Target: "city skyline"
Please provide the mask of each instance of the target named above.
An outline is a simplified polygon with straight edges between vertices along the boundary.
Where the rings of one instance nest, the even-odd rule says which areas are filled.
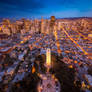
[[[48,18],[53,15],[54,16],[56,16],[56,18],[62,18],[77,17],[92,17],[92,11],[91,13],[92,7],[92,1],[88,0],[53,0],[55,1],[51,0],[43,0],[45,1],[39,0],[14,0],[16,1],[12,0],[13,1],[9,0],[0,0],[0,17],[11,18],[23,18],[21,17],[28,18],[41,18],[42,15],[44,18]]]
[[[67,91],[76,92],[92,92],[92,18],[78,18],[68,19],[70,18],[62,19],[56,19],[56,17],[51,15],[50,19],[39,19],[33,19],[29,20],[23,18],[18,20],[8,19],[4,18],[0,24],[0,92],[69,92]]]

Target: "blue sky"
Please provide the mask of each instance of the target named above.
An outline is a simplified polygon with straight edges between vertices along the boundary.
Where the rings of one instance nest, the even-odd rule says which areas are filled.
[[[18,18],[23,18],[21,17],[30,18],[40,18],[42,16],[45,18],[47,18],[53,15],[57,17],[58,18],[74,17],[92,17],[92,0],[0,0],[0,17]]]

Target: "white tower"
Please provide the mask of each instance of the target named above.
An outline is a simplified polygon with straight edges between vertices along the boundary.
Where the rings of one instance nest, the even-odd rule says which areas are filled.
[[[51,52],[50,48],[47,48],[46,53],[46,65],[48,69],[47,71],[49,71],[49,70],[51,66]]]

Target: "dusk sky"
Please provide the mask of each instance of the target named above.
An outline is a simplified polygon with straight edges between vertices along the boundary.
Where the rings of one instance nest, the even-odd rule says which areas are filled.
[[[74,17],[92,17],[92,0],[0,0],[0,17],[19,18],[25,17],[26,18],[32,18],[32,17],[36,18],[40,18],[42,16],[45,18],[47,18],[53,15],[57,17],[58,18]]]

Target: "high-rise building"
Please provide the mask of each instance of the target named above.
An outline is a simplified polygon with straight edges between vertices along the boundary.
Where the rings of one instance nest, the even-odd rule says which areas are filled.
[[[55,20],[55,16],[51,16],[50,23],[50,31],[49,32],[50,34],[53,33],[55,22],[56,18]]]
[[[44,21],[42,17],[41,22],[41,33],[44,33]]]

